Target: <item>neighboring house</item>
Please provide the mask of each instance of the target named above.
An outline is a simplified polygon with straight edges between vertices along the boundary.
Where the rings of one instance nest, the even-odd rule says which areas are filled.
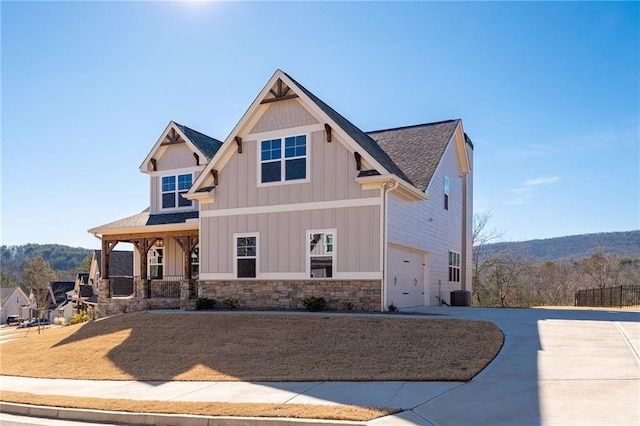
[[[98,303],[98,296],[100,279],[102,275],[101,250],[93,250],[89,273],[85,274],[77,274],[73,299],[75,303],[76,311],[86,310],[93,315]],[[112,250],[109,255],[110,275],[112,281],[111,292],[111,297],[131,297],[133,294],[133,253],[130,251],[120,251]]]
[[[75,282],[71,281],[54,281],[49,283],[48,288],[51,303],[49,307],[48,318],[53,323],[56,318],[61,317],[65,319],[66,323],[69,323],[74,313],[74,307],[72,301],[74,292]]]
[[[19,287],[10,287],[6,288],[0,288],[0,324],[5,324],[9,315],[19,315],[24,319],[30,318],[30,311],[31,301],[24,291]]]
[[[473,147],[459,119],[369,132],[362,131],[282,71],[277,70],[223,143],[171,121],[139,168],[150,176],[150,208],[140,214],[89,230],[102,239],[103,253],[109,253],[119,241],[134,243],[134,269],[141,277],[135,280],[135,298],[124,308],[145,309],[161,306],[192,306],[194,297],[234,298],[245,308],[302,308],[305,297],[325,297],[331,309],[386,310],[392,304],[399,308],[448,303],[451,291],[471,291],[472,171]],[[120,310],[107,289],[101,288],[99,300],[105,312]],[[105,287],[111,287],[108,258],[103,256]]]

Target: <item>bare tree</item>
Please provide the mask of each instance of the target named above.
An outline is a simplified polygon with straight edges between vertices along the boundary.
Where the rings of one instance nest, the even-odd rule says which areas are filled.
[[[486,301],[487,291],[486,284],[483,279],[489,269],[495,262],[495,257],[485,255],[485,246],[493,241],[500,239],[503,235],[503,232],[486,229],[491,216],[491,212],[474,213],[473,225],[472,244],[473,248],[472,253],[473,272],[472,275],[473,293],[479,305],[483,305]]]
[[[39,256],[28,261],[23,271],[22,276],[23,284],[26,288],[30,288],[35,300],[37,315],[39,321],[48,310],[52,302],[49,290],[49,282],[56,280],[56,275],[46,260]],[[38,333],[41,327],[38,324]]]
[[[582,265],[583,269],[586,273],[599,288],[615,285],[617,280],[617,261],[612,257],[605,255],[603,244],[598,244],[597,252],[590,257],[583,260]]]

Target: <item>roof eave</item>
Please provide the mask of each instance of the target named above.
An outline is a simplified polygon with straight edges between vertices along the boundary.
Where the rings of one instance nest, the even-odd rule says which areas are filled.
[[[134,227],[112,228],[94,228],[89,230],[88,232],[99,238],[106,236],[126,234],[141,234],[158,233],[176,231],[195,230],[199,230],[199,221],[189,221],[182,223],[167,224],[157,225],[153,225]]]
[[[423,201],[428,199],[427,195],[411,184],[394,174],[388,174],[384,175],[379,175],[359,177],[356,178],[356,182],[362,185],[364,189],[372,189],[379,188],[384,184],[388,182],[395,184],[397,184],[393,190],[397,192],[401,196],[409,201]]]

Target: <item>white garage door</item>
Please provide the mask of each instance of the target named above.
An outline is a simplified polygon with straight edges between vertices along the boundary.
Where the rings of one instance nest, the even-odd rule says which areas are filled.
[[[395,247],[389,247],[388,254],[388,276],[387,292],[388,290],[387,304],[393,304],[399,308],[425,305],[425,262],[426,264],[425,254]]]

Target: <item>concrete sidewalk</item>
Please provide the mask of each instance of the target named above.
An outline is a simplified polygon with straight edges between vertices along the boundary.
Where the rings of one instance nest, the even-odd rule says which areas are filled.
[[[470,382],[307,382],[303,383],[185,382],[81,381],[1,377],[1,387],[11,391],[74,396],[98,395],[107,398],[171,401],[261,402],[269,403],[342,404],[398,408],[405,410],[400,414],[370,421],[369,425],[514,425],[639,425],[640,419],[640,313],[572,310],[524,309],[495,309],[430,307],[415,309],[416,312],[454,318],[487,320],[497,324],[505,335],[505,345],[494,361]],[[206,424],[229,424],[229,420],[222,421]],[[257,423],[274,423],[263,419]]]

